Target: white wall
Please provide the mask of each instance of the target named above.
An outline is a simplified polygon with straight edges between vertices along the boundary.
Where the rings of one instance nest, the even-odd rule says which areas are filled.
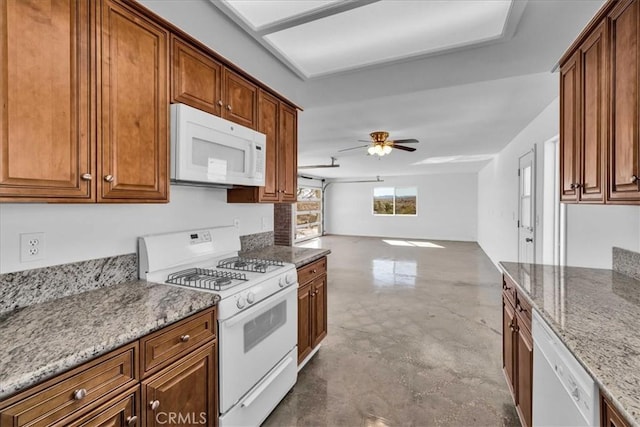
[[[477,174],[444,174],[438,175],[410,176],[385,178],[383,183],[331,183],[325,194],[325,221],[326,232],[332,234],[427,239],[470,241],[475,241],[477,234]],[[374,187],[393,187],[417,186],[418,215],[404,217],[373,216],[372,211],[372,199]]]
[[[586,205],[567,205],[567,265],[571,265],[596,268],[611,268],[612,254],[612,247],[615,246],[634,251],[640,253],[640,206]]]
[[[537,145],[537,180],[538,200],[541,200],[543,148],[544,142],[558,134],[559,126],[559,103],[557,98],[526,127],[486,166],[478,174],[478,242],[494,263],[501,261],[517,261],[518,249],[517,213],[518,181],[516,173],[518,166],[518,158],[533,147]],[[636,251],[640,250],[640,207],[628,206],[609,206],[567,205],[567,265],[597,268],[611,268],[611,247],[617,246]],[[541,220],[536,230],[536,241],[541,243],[545,224]],[[536,262],[541,262],[541,244],[537,244]],[[537,209],[540,219],[543,206],[539,202]]]
[[[232,225],[235,218],[239,219],[241,235],[273,230],[273,204],[226,204],[226,190],[176,186],[171,186],[171,202],[167,204],[0,204],[0,273],[4,273],[108,256],[137,252],[136,239],[140,235],[212,226]],[[19,250],[20,233],[45,232],[46,257],[43,261],[20,263]],[[265,227],[261,226],[265,217]]]

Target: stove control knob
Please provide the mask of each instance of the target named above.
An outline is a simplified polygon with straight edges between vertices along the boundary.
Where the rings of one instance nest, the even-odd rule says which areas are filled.
[[[245,306],[245,302],[244,297],[240,296],[237,301],[236,306],[237,304],[238,309],[243,309]]]
[[[285,279],[287,284],[290,285],[296,283],[297,279],[297,274],[295,273],[287,273]]]
[[[247,293],[246,300],[248,304],[252,304],[255,300],[255,294],[251,291]]]
[[[285,286],[284,279],[285,278],[281,277],[279,279],[278,285],[279,283],[279,287],[281,287],[281,288]]]

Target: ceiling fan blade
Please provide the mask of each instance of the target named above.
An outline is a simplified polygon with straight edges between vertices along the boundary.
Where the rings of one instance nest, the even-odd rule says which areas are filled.
[[[393,140],[394,144],[401,143],[399,144],[414,143],[418,143],[420,142],[416,139],[412,139],[414,138],[410,139],[405,139]]]
[[[365,142],[370,143],[373,141],[369,140],[365,140],[359,139],[356,141],[361,142]]]
[[[393,148],[405,151],[412,152],[416,151],[416,148],[411,147],[407,147],[399,145],[396,145],[394,144]]]
[[[369,144],[365,145],[363,145],[355,147],[348,148],[344,149],[338,150],[338,152],[343,152],[358,149],[360,149],[368,146]]]

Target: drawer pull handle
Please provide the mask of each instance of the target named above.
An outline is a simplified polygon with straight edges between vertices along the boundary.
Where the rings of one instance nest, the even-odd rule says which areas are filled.
[[[137,416],[128,416],[126,420],[127,426],[131,427],[136,425],[137,423]]]
[[[180,341],[183,342],[188,342],[190,339],[190,335],[186,334],[180,337]]]
[[[88,181],[92,180],[92,175],[89,173],[84,173],[81,177],[83,180]]]
[[[317,269],[312,269],[312,273],[314,274],[317,273]]]
[[[232,109],[231,105],[227,105],[226,108],[228,111],[231,111]]]
[[[114,178],[113,175],[106,175],[104,178],[105,181],[108,182],[113,182]]]
[[[223,102],[222,100],[218,100],[217,103],[217,105],[221,107],[223,106]]]
[[[154,411],[158,409],[160,405],[160,404],[159,400],[154,400],[149,403],[150,409]]]
[[[87,390],[83,388],[81,389],[75,390],[73,394],[73,398],[78,401],[83,399],[85,398],[87,394]]]

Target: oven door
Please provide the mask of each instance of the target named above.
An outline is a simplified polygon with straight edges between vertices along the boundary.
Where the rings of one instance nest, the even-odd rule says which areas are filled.
[[[231,318],[219,322],[220,345],[219,349],[220,365],[220,411],[223,415],[282,360],[297,344],[297,286],[291,286]]]

